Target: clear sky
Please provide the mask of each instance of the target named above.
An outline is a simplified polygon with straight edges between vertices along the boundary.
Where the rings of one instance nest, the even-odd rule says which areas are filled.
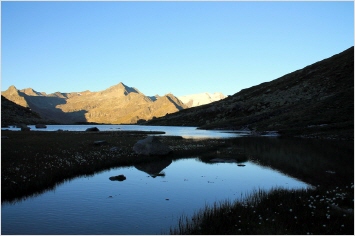
[[[163,95],[170,92],[177,96],[206,92],[221,92],[227,95],[231,95],[243,89],[272,80],[343,51],[354,45],[354,2],[346,2],[1,2],[1,91],[5,90],[11,85],[15,85],[19,90],[30,87],[37,91],[46,93],[61,92],[99,91],[122,82],[127,85],[138,89],[148,97],[156,94]]]

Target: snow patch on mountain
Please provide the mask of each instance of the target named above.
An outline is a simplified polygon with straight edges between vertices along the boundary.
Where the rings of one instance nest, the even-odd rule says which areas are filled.
[[[192,94],[190,95],[181,96],[177,98],[183,102],[183,103],[189,107],[194,107],[211,103],[225,98],[226,96],[222,93],[221,92],[209,93],[205,92],[207,93]]]

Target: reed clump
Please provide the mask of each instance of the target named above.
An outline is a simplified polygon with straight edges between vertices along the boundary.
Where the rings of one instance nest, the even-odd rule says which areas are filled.
[[[203,235],[212,234],[231,234],[235,235],[240,234],[244,235],[249,234],[327,234],[354,234],[353,195],[353,182],[349,185],[328,190],[320,189],[289,190],[283,189],[274,189],[269,192],[260,190],[256,190],[244,197],[240,200],[233,202],[227,200],[208,206],[195,213],[192,217],[183,216],[179,218],[178,226],[170,229],[170,234],[199,234]]]

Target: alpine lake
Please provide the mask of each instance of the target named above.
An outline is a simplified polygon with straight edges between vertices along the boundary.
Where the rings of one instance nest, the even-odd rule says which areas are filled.
[[[40,235],[77,234],[89,235],[94,234],[129,234],[169,234],[169,229],[177,226],[181,216],[190,217],[202,208],[224,201],[242,201],[247,196],[261,190],[268,192],[274,189],[297,190],[310,190],[322,186],[353,185],[352,178],[354,166],[353,145],[339,141],[283,138],[271,133],[265,136],[253,137],[246,131],[223,131],[199,130],[194,127],[180,127],[125,125],[48,125],[46,129],[37,129],[31,125],[31,132],[55,132],[59,130],[70,132],[80,132],[94,126],[101,131],[161,131],[165,134],[154,134],[163,136],[178,136],[193,143],[197,140],[216,140],[227,143],[226,148],[208,153],[195,153],[180,158],[162,157],[151,162],[132,165],[107,168],[89,175],[81,175],[61,182],[54,187],[43,191],[39,194],[31,195],[9,201],[2,201],[1,214],[1,234],[36,234]],[[125,175],[126,179],[120,181],[110,180],[111,176]],[[15,132],[19,128],[11,127],[6,129]],[[12,140],[2,140],[2,145]]]

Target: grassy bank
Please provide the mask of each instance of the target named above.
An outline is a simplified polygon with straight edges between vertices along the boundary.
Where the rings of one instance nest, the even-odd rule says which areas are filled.
[[[216,203],[212,206],[207,206],[198,212],[192,217],[181,217],[178,226],[170,230],[170,234],[199,234],[203,235],[214,234],[222,235],[227,234],[235,235],[240,234],[252,234],[256,235],[261,234],[292,234],[296,235],[315,234],[323,235],[326,234],[354,234],[354,218],[353,211],[347,208],[353,206],[353,183],[342,188],[336,188],[328,191],[316,190],[305,190],[289,191],[280,189],[276,189],[268,193],[261,191],[256,191],[245,197],[243,201],[233,202],[227,201]]]

